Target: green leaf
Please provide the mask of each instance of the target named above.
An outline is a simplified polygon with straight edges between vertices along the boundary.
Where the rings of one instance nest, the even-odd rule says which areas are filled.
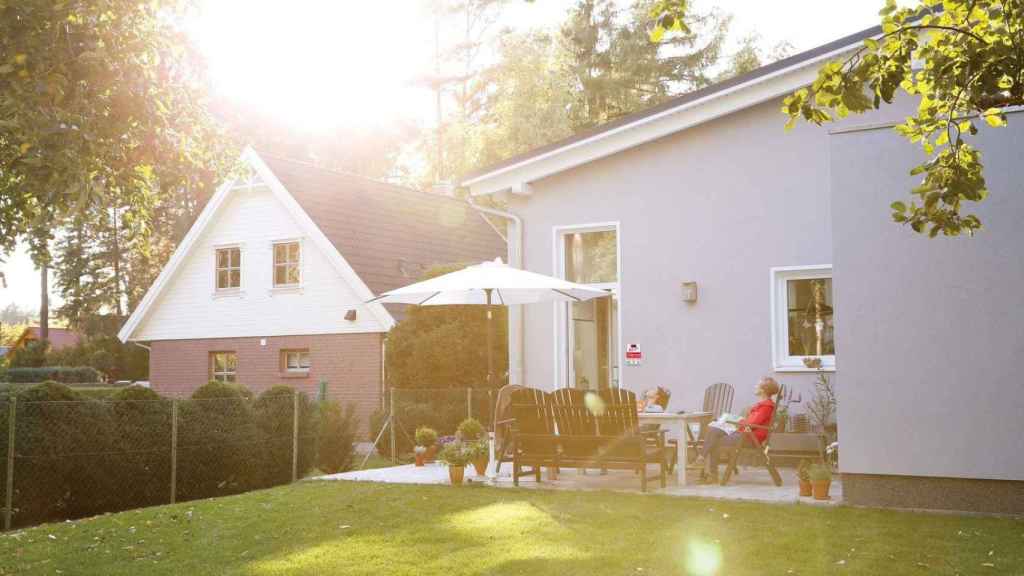
[[[1002,127],[1006,125],[1006,120],[1001,110],[997,108],[990,108],[983,113],[983,117],[988,124],[993,127]]]
[[[890,206],[894,212],[901,213],[906,212],[907,208],[905,203],[901,201],[895,201]]]

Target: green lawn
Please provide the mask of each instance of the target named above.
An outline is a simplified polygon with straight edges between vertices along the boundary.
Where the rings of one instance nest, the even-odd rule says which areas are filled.
[[[1024,574],[1024,520],[968,517],[840,508],[720,502],[660,496],[436,486],[410,486],[307,482],[233,497],[166,506],[35,528],[0,536],[0,574],[188,574],[253,574],[435,575],[488,574],[560,575],[806,574]]]

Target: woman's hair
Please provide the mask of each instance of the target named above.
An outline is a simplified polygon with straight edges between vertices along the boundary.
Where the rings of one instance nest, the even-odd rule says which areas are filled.
[[[766,397],[771,397],[777,395],[780,389],[780,386],[774,378],[770,377],[763,377],[758,384],[757,388],[764,393]]]
[[[667,389],[659,386],[655,391],[655,397],[654,402],[662,408],[666,409],[669,402],[670,394]]]

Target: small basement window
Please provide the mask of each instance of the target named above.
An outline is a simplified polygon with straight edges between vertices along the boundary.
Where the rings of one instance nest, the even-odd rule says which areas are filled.
[[[285,371],[290,372],[308,372],[311,365],[309,349],[304,349],[300,350],[282,350],[282,365]]]
[[[831,265],[772,268],[772,332],[773,363],[775,371],[812,371],[805,363],[806,359],[820,358],[822,368],[834,371],[836,361],[834,300]]]
[[[237,381],[237,356],[235,352],[212,352],[210,355],[211,379],[216,381],[233,383]]]

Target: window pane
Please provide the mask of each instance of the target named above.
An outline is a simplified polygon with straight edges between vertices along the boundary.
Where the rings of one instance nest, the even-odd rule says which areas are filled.
[[[274,247],[274,260],[275,264],[279,263],[283,263],[286,259],[286,246],[283,244],[275,244]]]
[[[602,283],[618,281],[617,274],[617,233],[613,230],[604,231],[573,233],[564,235],[564,244],[566,278],[571,281],[581,283]]]
[[[229,258],[230,266],[236,268],[240,266],[240,249],[236,248],[231,248],[233,249],[229,249]]]
[[[227,250],[217,250],[217,268],[226,268],[229,264],[229,255]]]
[[[217,288],[221,289],[229,287],[229,275],[227,270],[218,270],[217,275]]]
[[[286,367],[291,370],[298,368],[298,361],[296,353],[292,352],[286,352]]]
[[[230,287],[236,287],[234,288],[240,287],[240,269],[233,269],[230,273]]]
[[[277,285],[286,284],[287,282],[286,271],[287,265],[276,265],[274,273],[274,283]]]
[[[300,253],[300,246],[298,242],[288,244],[288,258],[290,262],[298,262]]]
[[[216,373],[225,371],[225,359],[223,354],[213,354],[213,371]]]
[[[224,356],[226,356],[226,364],[228,371],[232,372],[236,371],[237,367],[237,355],[234,353],[228,353]]]
[[[301,352],[299,356],[299,364],[301,368],[307,369],[311,366],[310,360],[310,356],[308,352]]]
[[[287,274],[287,282],[290,284],[297,284],[300,282],[299,265],[290,264],[287,267],[288,276]]]
[[[832,281],[828,277],[818,279],[800,279],[788,280],[786,293],[789,337],[788,352],[790,356],[818,356],[835,354],[833,305],[832,298]]]

